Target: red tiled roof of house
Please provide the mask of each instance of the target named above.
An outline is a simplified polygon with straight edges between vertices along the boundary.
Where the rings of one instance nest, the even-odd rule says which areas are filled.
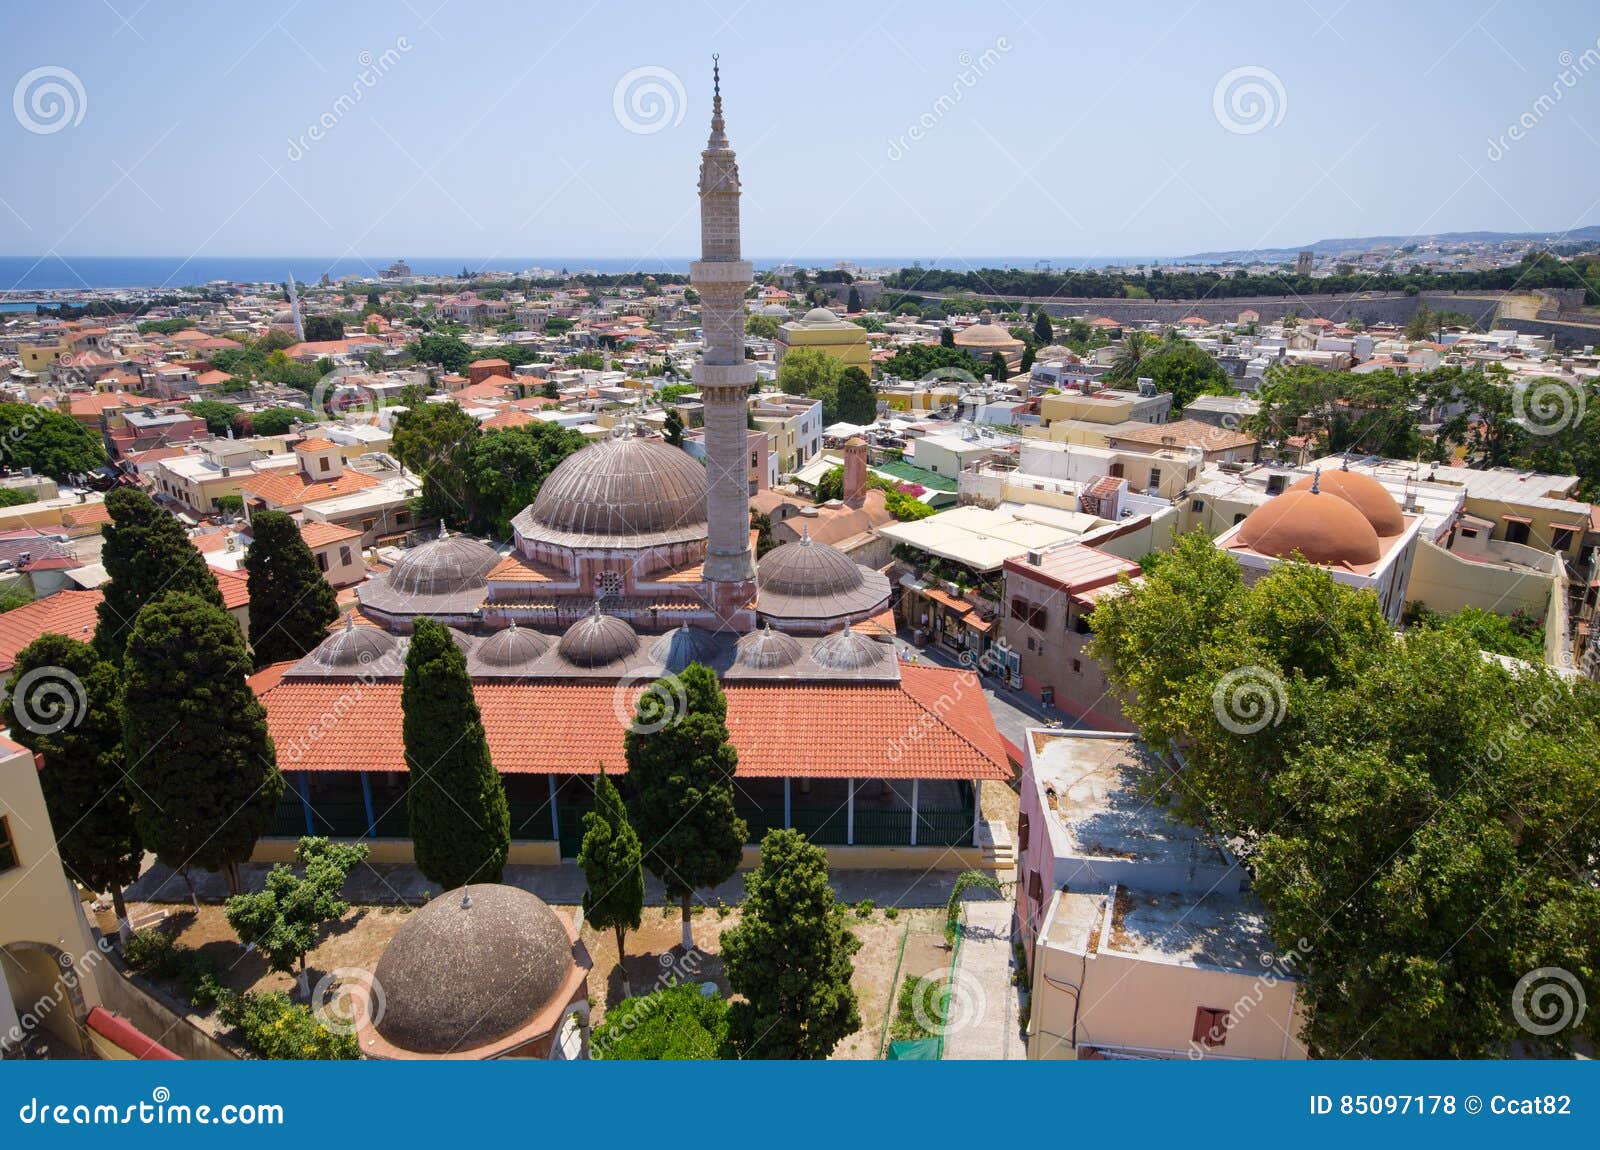
[[[116,407],[152,406],[159,402],[155,399],[131,395],[123,392],[109,392],[90,395],[73,395],[70,401],[70,412],[75,417],[96,417],[105,410]]]
[[[313,549],[359,538],[361,533],[353,529],[329,522],[308,519],[300,525],[300,534],[304,542]]]
[[[380,484],[377,479],[359,472],[346,471],[338,477],[309,483],[301,473],[263,472],[251,477],[240,484],[241,493],[255,496],[275,506],[293,508],[317,501],[336,497],[371,488]]]
[[[487,429],[502,429],[516,427],[538,422],[533,416],[525,411],[517,410],[507,410],[482,421],[482,426]]]
[[[860,684],[736,682],[724,684],[731,740],[739,752],[738,776],[750,777],[1008,778],[1006,751],[973,673],[932,667],[901,666],[902,681]],[[528,683],[478,682],[474,687],[494,765],[503,773],[595,774],[602,762],[615,770],[623,766],[623,721],[616,716],[614,683],[540,681]],[[283,770],[404,770],[400,682],[390,680],[364,685],[357,694],[342,680],[284,679],[285,663],[251,677],[265,708]],[[347,705],[338,724],[323,723],[331,698],[344,694]]]
[[[9,672],[21,650],[43,634],[56,632],[87,643],[97,623],[97,609],[104,596],[100,590],[65,590],[0,615],[0,673]]]
[[[319,438],[307,438],[296,444],[294,450],[298,452],[303,451],[322,451],[335,448],[337,445],[328,440]]]
[[[63,512],[61,517],[63,526],[70,528],[111,522],[110,514],[103,500],[71,508]]]
[[[248,588],[248,576],[242,572],[212,568],[212,573],[216,578],[222,595],[224,608],[231,611],[247,605],[250,600]]]

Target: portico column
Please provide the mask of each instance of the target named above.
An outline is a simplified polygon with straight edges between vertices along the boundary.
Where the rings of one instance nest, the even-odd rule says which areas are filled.
[[[558,844],[560,837],[559,815],[557,804],[557,788],[553,772],[547,775],[549,787],[549,801],[551,813],[552,837]]]
[[[853,845],[854,839],[854,826],[855,806],[854,802],[855,786],[855,781],[853,777],[847,780],[848,791],[847,796],[847,845]]]
[[[980,846],[979,832],[982,820],[981,811],[981,780],[975,779],[973,783],[974,793],[974,825],[972,837],[972,846]]]
[[[366,834],[367,838],[376,838],[375,829],[376,825],[374,805],[368,772],[362,770],[359,774],[365,809],[367,827]]]
[[[918,821],[919,779],[913,778],[912,783],[911,798],[910,803],[911,807],[910,846],[916,846],[918,834]]]
[[[298,790],[302,799],[305,828],[307,836],[315,836],[316,833],[309,794],[308,778],[306,772],[302,771],[298,773]]]
[[[791,779],[785,775],[783,782],[783,807],[784,829],[792,829],[791,783]]]

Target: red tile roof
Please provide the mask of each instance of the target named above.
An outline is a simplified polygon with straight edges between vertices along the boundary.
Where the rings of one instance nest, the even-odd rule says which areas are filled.
[[[212,567],[212,572],[216,579],[222,595],[224,608],[231,611],[249,604],[248,576],[241,572],[230,571]]]
[[[1009,777],[1006,752],[976,677],[970,672],[903,664],[901,681],[859,684],[734,682],[725,684],[730,736],[739,753],[739,777],[811,777],[1001,779]],[[399,681],[282,679],[286,664],[266,668],[249,680],[263,701],[282,770],[400,772],[404,767]],[[624,767],[623,720],[617,716],[617,688],[609,683],[540,681],[519,683],[479,682],[474,686],[494,764],[501,773],[595,774],[602,762],[615,771]],[[335,701],[339,718],[328,722]]]
[[[355,471],[347,471],[335,478],[310,482],[300,473],[279,472],[260,472],[240,484],[241,494],[257,496],[267,503],[280,507],[297,508],[305,504],[344,495],[378,486],[379,480]]]
[[[89,641],[97,622],[97,607],[104,597],[99,590],[65,590],[0,615],[0,673],[8,673],[15,662],[16,655],[26,646],[45,633],[58,633],[85,642]]]
[[[303,541],[313,549],[358,538],[362,535],[356,530],[325,521],[307,520],[300,525],[300,533]]]

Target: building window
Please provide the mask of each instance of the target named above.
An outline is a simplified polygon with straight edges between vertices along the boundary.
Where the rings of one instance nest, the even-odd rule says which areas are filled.
[[[1461,537],[1469,539],[1473,539],[1477,538],[1477,533],[1476,529],[1463,527],[1460,531]]]
[[[5,816],[0,816],[0,872],[8,871],[20,865],[14,842],[11,833],[8,820]]]
[[[1152,490],[1159,489],[1161,477],[1161,472],[1160,468],[1151,467],[1148,486]]]
[[[322,472],[326,472],[330,470],[330,461],[328,457],[324,456],[319,459],[319,468]]]
[[[316,560],[319,571],[326,573],[329,569],[329,565],[326,553],[319,551],[316,555]]]
[[[1233,524],[1236,525],[1242,522],[1246,517],[1245,513],[1236,513],[1233,518]]]
[[[1205,507],[1204,501],[1200,499],[1194,499],[1191,504],[1191,511],[1195,513],[1203,512]]]
[[[1506,541],[1519,544],[1526,544],[1529,537],[1529,523],[1524,520],[1505,517],[1505,537]]]
[[[1014,597],[1011,606],[1011,612],[1012,618],[1025,622],[1031,627],[1040,630],[1046,629],[1048,625],[1048,611],[1044,606],[1036,605],[1021,597]]]
[[[1196,1011],[1192,1038],[1195,1043],[1212,1048],[1225,1046],[1229,1014],[1226,1009],[1198,1007]]]
[[[346,545],[340,547],[340,556],[341,564],[348,566],[353,564],[353,553],[350,547]]]
[[[1081,660],[1074,658],[1071,662],[1073,673],[1081,673],[1082,669]]]
[[[1552,549],[1557,552],[1565,552],[1570,549],[1575,532],[1569,528],[1563,528],[1557,527],[1552,530]]]
[[[1043,889],[1042,878],[1036,870],[1029,874],[1028,887],[1029,895],[1032,900],[1043,904]]]
[[[1022,811],[1018,818],[1018,848],[1025,851],[1028,847],[1029,842],[1030,820],[1028,813]]]
[[[620,596],[622,591],[622,576],[616,571],[606,571],[599,574],[596,581],[597,588],[602,598],[614,598]]]
[[[1124,477],[1124,464],[1120,462],[1115,462],[1110,465],[1108,473],[1110,477],[1119,478]]]

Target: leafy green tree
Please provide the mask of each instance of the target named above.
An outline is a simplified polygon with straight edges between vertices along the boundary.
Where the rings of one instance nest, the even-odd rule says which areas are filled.
[[[635,721],[623,735],[631,789],[630,818],[642,842],[647,844],[643,864],[665,884],[667,898],[681,901],[683,948],[693,949],[690,899],[695,889],[716,886],[736,874],[748,830],[735,808],[733,777],[738,758],[726,728],[726,701],[713,671],[693,663],[679,675],[663,679],[641,695]]]
[[[34,472],[64,481],[73,475],[93,472],[106,463],[107,457],[99,436],[85,427],[69,414],[27,404],[0,403],[0,460],[8,470],[31,468]]]
[[[473,439],[466,463],[465,482],[468,502],[475,510],[472,527],[502,539],[511,536],[510,518],[532,502],[552,470],[569,455],[588,444],[581,432],[553,423],[538,421],[514,427],[491,431]]]
[[[511,817],[502,781],[492,764],[481,717],[463,655],[444,625],[424,617],[416,622],[408,653],[402,691],[403,732],[408,778],[407,803],[417,868],[447,890],[475,882],[500,882],[509,849]]]
[[[319,570],[314,556],[292,517],[282,511],[258,511],[251,519],[252,540],[245,557],[249,597],[249,632],[258,667],[281,661],[301,658],[326,638],[327,627],[339,616],[335,592]]]
[[[594,1059],[624,1061],[717,1060],[726,1041],[728,1004],[721,996],[704,996],[693,982],[678,982],[643,996],[627,998],[607,1010],[604,1018],[593,1032],[591,1046]]]
[[[776,339],[779,332],[779,322],[775,317],[758,314],[752,314],[747,317],[746,324],[746,333],[754,337],[770,340]]]
[[[305,338],[307,342],[319,342],[345,339],[344,322],[337,316],[316,315],[305,318],[304,323]]]
[[[0,507],[8,507],[21,506],[37,502],[37,496],[32,492],[14,488],[0,488]]]
[[[298,991],[304,998],[310,995],[305,956],[317,945],[323,925],[341,918],[351,907],[340,896],[349,872],[369,855],[368,845],[334,843],[327,838],[306,836],[300,839],[294,855],[303,868],[302,876],[280,863],[269,870],[263,890],[233,895],[225,903],[225,917],[242,942],[261,953],[270,970],[295,975]]]
[[[463,341],[453,336],[434,333],[423,336],[406,347],[407,354],[420,363],[437,364],[449,373],[456,374],[462,373],[475,356],[471,347]]]
[[[667,412],[663,424],[663,434],[666,442],[675,447],[682,447],[685,428],[683,422],[676,409],[672,409]]]
[[[777,379],[780,389],[789,394],[806,396],[822,401],[824,426],[837,421],[838,400],[837,390],[843,369],[841,361],[819,349],[800,347],[788,351],[779,365]]]
[[[220,609],[224,603],[214,575],[174,517],[156,506],[143,492],[130,488],[118,488],[107,494],[105,505],[111,521],[103,530],[102,561],[109,578],[97,609],[97,625],[93,641],[98,652],[115,664],[120,663],[124,646],[140,610],[155,597],[168,592],[190,593]]]
[[[133,795],[123,771],[123,735],[118,668],[103,660],[89,644],[48,632],[20,650],[5,688],[14,720],[8,724],[13,739],[42,758],[40,782],[63,867],[70,877],[92,892],[110,891],[123,942],[130,933],[122,889],[139,877],[142,849],[135,824]]]
[[[556,400],[560,399],[560,391],[558,385],[554,379],[547,378],[543,383],[540,390],[542,398]]]
[[[1042,306],[1035,314],[1033,326],[1033,339],[1035,344],[1040,347],[1048,347],[1054,342],[1054,329],[1049,315]]]
[[[1106,375],[1107,382],[1128,382],[1134,380],[1141,374],[1145,353],[1151,342],[1151,338],[1145,333],[1137,331],[1125,331],[1122,337],[1121,344],[1111,368]]]
[[[276,407],[257,412],[249,413],[247,417],[251,434],[262,436],[275,436],[287,434],[299,424],[310,422],[312,417],[309,412],[298,408],[286,407]]]
[[[1380,454],[1394,458],[1414,458],[1422,446],[1417,405],[1423,387],[1418,378],[1385,370],[1358,375],[1303,366],[1275,366],[1269,370],[1258,395],[1262,408],[1246,420],[1245,428],[1265,439],[1280,441],[1289,436],[1303,433],[1307,425],[1332,453]]]
[[[612,928],[615,934],[624,995],[631,994],[625,961],[624,948],[626,931],[640,927],[645,893],[640,842],[630,823],[621,795],[602,769],[595,786],[595,807],[583,816],[584,833],[577,862],[584,872],[587,887],[582,901],[585,921],[599,929]]]
[[[238,870],[272,822],[284,788],[263,707],[246,681],[250,657],[236,622],[206,596],[169,590],[140,609],[127,640],[122,672],[124,751],[137,801],[136,820],[140,841],[164,863],[186,874],[190,865],[222,872],[232,893],[240,890]]]
[[[476,420],[455,402],[412,404],[394,421],[393,451],[403,465],[422,478],[421,517],[427,521],[442,519],[459,529],[475,524],[478,511],[471,475],[475,446],[483,434]]]
[[[1201,395],[1232,395],[1235,390],[1229,377],[1213,356],[1189,340],[1176,336],[1162,342],[1155,350],[1143,357],[1139,375],[1152,379],[1158,392],[1172,393],[1174,407],[1180,410]]]
[[[729,1047],[743,1058],[825,1059],[839,1042],[862,1026],[852,985],[854,955],[861,943],[845,923],[830,886],[826,853],[796,830],[769,830],[762,842],[760,864],[746,879],[746,898],[740,923],[722,935],[721,949],[729,984],[743,998],[729,1006]]]
[[[1009,369],[1003,356],[997,351],[992,353],[985,367],[985,373],[997,381],[1003,381],[1009,378]]]
[[[209,432],[214,435],[226,435],[241,414],[242,409],[234,405],[214,400],[197,400],[186,404],[186,410],[205,421]]]
[[[837,386],[837,419],[848,423],[866,425],[874,422],[877,414],[876,400],[870,379],[865,371],[859,367],[851,366],[842,370]]]
[[[1600,761],[1592,752],[1600,726],[1600,687],[1540,670],[1512,672],[1482,656],[1475,638],[1444,628],[1413,628],[1397,639],[1372,593],[1337,584],[1324,569],[1288,562],[1247,588],[1232,558],[1200,536],[1188,536],[1135,589],[1104,599],[1091,617],[1092,648],[1132,720],[1157,747],[1183,746],[1183,771],[1153,780],[1152,795],[1243,852],[1280,953],[1294,955],[1307,1006],[1302,1036],[1320,1057],[1477,1058],[1504,1055],[1513,1041],[1548,1053],[1565,1053],[1600,1029],[1588,1015],[1551,1034],[1532,1033],[1515,1022],[1529,971],[1557,967],[1583,982],[1600,969],[1600,900],[1589,877],[1600,838]],[[1260,708],[1244,707],[1233,693],[1244,675]]]

